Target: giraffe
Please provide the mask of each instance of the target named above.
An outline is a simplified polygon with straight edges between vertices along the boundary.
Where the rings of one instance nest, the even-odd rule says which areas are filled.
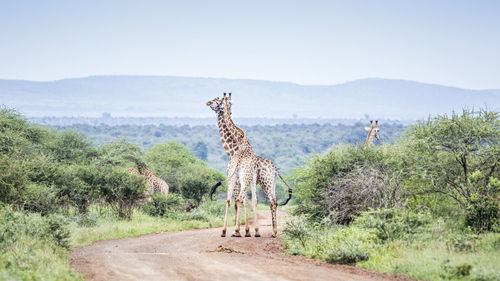
[[[276,211],[277,205],[275,194],[275,182],[277,174],[289,188],[289,198],[281,205],[285,205],[290,199],[292,190],[284,180],[271,160],[260,156],[256,156],[257,179],[256,183],[260,185],[266,195],[269,204],[271,209],[272,217],[273,233],[272,237],[276,237],[277,233]],[[226,128],[225,121],[223,115],[224,105],[221,99],[216,98],[206,103],[209,107],[216,112],[221,141],[226,152],[229,157],[233,156],[235,152],[233,149],[238,147],[236,142],[230,134],[225,134]],[[219,182],[211,188],[210,195],[211,198],[217,187],[223,183]],[[229,94],[228,101],[229,106],[228,108],[230,115],[231,102],[230,104],[231,94]],[[236,192],[239,192],[239,182],[234,190],[236,198]],[[247,229],[246,237],[250,236]],[[245,204],[248,202],[245,199]]]
[[[377,140],[381,140],[380,139],[378,124],[378,120],[376,120],[374,124],[372,120],[370,122],[370,127],[365,127],[365,129],[369,131],[365,142],[364,147],[368,147],[369,145],[373,144],[375,137]]]
[[[275,165],[271,160],[261,156],[256,155],[257,167],[257,184],[261,186],[266,196],[268,202],[270,206],[272,216],[273,236],[275,238],[277,234],[277,227],[276,214],[277,204],[275,192],[276,178],[278,175],[288,188],[289,195],[286,201],[279,205],[286,205],[291,198],[292,194],[292,190],[283,178]],[[232,105],[231,100],[231,93],[227,96],[228,104],[227,110],[232,114],[231,109]],[[216,188],[222,183],[220,181],[212,188],[210,196],[214,193]]]
[[[169,187],[167,183],[163,180],[155,175],[152,171],[150,171],[142,161],[136,158],[133,158],[136,164],[138,169],[130,168],[126,169],[126,173],[127,172],[138,175],[144,176],[150,189],[146,191],[147,195],[152,195],[155,193],[159,192],[165,196],[167,196],[169,192]]]
[[[238,180],[240,185],[239,193],[235,198],[236,218],[234,231],[232,237],[241,237],[240,230],[240,221],[239,223],[241,204],[245,202],[246,193],[249,187],[252,193],[252,206],[255,214],[257,214],[256,187],[256,158],[251,145],[243,130],[236,126],[227,110],[223,110],[223,116],[225,124],[225,132],[229,133],[236,143],[234,156],[230,157],[230,161],[227,168],[228,172],[228,193],[223,231],[221,236],[224,237],[227,229],[227,219],[231,196],[233,191],[238,186]],[[259,229],[258,217],[256,216],[253,221],[254,222],[255,236],[260,238]],[[223,103],[225,108],[229,107],[226,94],[224,92]],[[247,228],[248,220],[246,213],[245,229]]]
[[[205,103],[217,114],[217,120],[220,137],[224,149],[226,153],[230,159],[235,155],[238,150],[238,145],[236,141],[235,141],[226,124],[225,124],[223,108],[224,109],[223,100],[218,97]],[[246,232],[245,237],[249,237],[250,233],[248,225],[248,201],[246,196],[244,197],[245,217],[245,228]],[[227,205],[230,205],[230,200],[231,196],[229,192],[232,192],[237,199],[240,193],[240,185],[238,181],[232,190],[228,189],[228,196]],[[219,182],[211,188],[210,197],[212,198],[213,193],[218,186],[222,184],[222,182]],[[236,200],[235,201],[235,210],[237,207]],[[223,232],[223,237],[225,236],[225,232]],[[228,165],[228,171],[229,169],[229,163]]]

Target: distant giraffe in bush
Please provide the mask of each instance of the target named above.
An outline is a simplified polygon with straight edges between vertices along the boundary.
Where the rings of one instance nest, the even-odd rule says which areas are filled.
[[[370,127],[366,127],[365,129],[369,131],[365,142],[364,147],[368,147],[369,145],[373,144],[375,138],[378,140],[380,140],[379,129],[378,124],[378,120],[376,120],[374,124],[373,121],[370,121]]]
[[[138,159],[133,159],[136,163],[138,170],[131,168],[126,169],[127,172],[138,175],[144,176],[150,189],[146,191],[147,195],[152,195],[155,193],[159,192],[165,196],[167,196],[169,191],[169,187],[167,183],[162,179],[158,177],[151,171],[147,167],[143,162]]]

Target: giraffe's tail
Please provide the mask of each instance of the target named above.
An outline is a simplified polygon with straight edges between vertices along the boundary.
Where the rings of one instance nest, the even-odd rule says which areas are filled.
[[[213,198],[212,197],[216,190],[222,183],[222,181],[220,181],[218,182],[214,185],[211,187],[210,192],[210,199],[213,200]]]
[[[292,189],[283,178],[279,172],[278,171],[278,175],[280,178],[285,184],[288,188],[288,193],[289,195],[285,202],[281,203],[280,206],[284,206],[285,205],[289,202],[292,197]]]

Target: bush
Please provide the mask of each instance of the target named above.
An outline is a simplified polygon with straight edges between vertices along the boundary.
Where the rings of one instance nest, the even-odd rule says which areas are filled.
[[[465,225],[470,227],[478,232],[492,231],[500,219],[500,206],[498,201],[487,195],[498,193],[500,190],[500,181],[496,178],[491,178],[488,185],[485,187],[479,187],[478,191],[472,194],[467,202],[465,213]],[[479,172],[476,172],[470,177],[469,182],[474,181],[476,177],[480,177],[483,175]]]
[[[320,258],[330,263],[341,264],[354,264],[358,262],[368,260],[370,253],[377,244],[377,238],[371,230],[364,229],[357,227],[347,227],[340,225],[335,225],[320,223],[311,223],[304,217],[291,217],[287,222],[283,230],[285,236],[284,241],[288,253],[306,255],[315,258]]]
[[[390,209],[381,209],[379,210],[370,211],[363,213],[354,221],[354,225],[365,229],[369,229],[374,231],[377,237],[383,241],[399,239],[412,239],[415,234],[423,232],[429,225],[432,221],[430,214],[426,213],[417,213],[406,210]]]
[[[73,280],[82,278],[68,267],[66,252],[69,247],[69,232],[67,228],[66,220],[60,216],[56,216],[42,217],[36,214],[26,215],[20,212],[13,211],[11,207],[0,207],[0,247],[2,250],[0,253],[0,279],[5,280]]]
[[[333,220],[344,224],[348,223],[361,212],[371,208],[400,206],[405,198],[400,194],[402,189],[401,160],[401,155],[396,147],[390,146],[365,148],[345,145],[336,147],[326,154],[315,158],[308,163],[307,167],[296,170],[293,179],[297,196],[298,207],[295,211],[296,215],[304,214],[313,221],[318,222],[333,214],[337,217]]]
[[[47,215],[53,213],[58,210],[59,206],[59,199],[57,196],[57,192],[54,188],[44,185],[34,183],[30,183],[26,188],[24,196],[23,209],[27,211],[40,213],[42,215]]]
[[[190,150],[178,143],[170,142],[168,143],[158,144],[145,153],[143,159],[157,176],[166,180],[169,185],[171,193],[182,193],[186,199],[193,199],[198,205],[201,201],[203,196],[207,193],[210,186],[224,179],[224,174],[221,172],[208,167],[206,163],[196,158]]]
[[[450,265],[448,260],[444,262],[442,266],[443,272],[441,273],[441,277],[445,279],[461,279],[470,275],[472,269],[472,265],[465,263],[454,266]]]
[[[167,197],[160,193],[156,193],[151,196],[151,201],[148,201],[142,204],[142,209],[148,214],[152,216],[169,216],[173,212],[183,211],[185,207],[184,199],[179,195],[174,193],[170,193]]]
[[[370,208],[378,208],[387,207],[395,204],[399,200],[398,188],[391,184],[396,176],[391,174],[382,167],[377,167],[370,164],[366,164],[362,166],[357,167],[345,174],[339,174],[333,177],[331,183],[326,191],[324,197],[326,212],[336,215],[333,219],[339,223],[346,224],[352,221],[360,212],[368,210]]]
[[[135,207],[138,200],[145,198],[146,183],[145,178],[125,172],[120,169],[108,169],[101,172],[101,176],[104,182],[101,188],[101,194],[107,203],[109,203],[115,210],[118,214],[120,218],[130,219],[132,214],[133,208]]]
[[[306,221],[307,220],[303,217],[292,217],[291,219],[287,220],[287,221],[283,230],[283,234],[288,238],[294,240],[298,240],[302,246],[303,247],[305,248],[307,239],[311,233],[312,230]]]
[[[333,239],[330,243],[333,247],[329,251],[326,257],[326,261],[329,263],[340,264],[354,264],[361,261],[365,261],[369,259],[369,253],[375,240],[373,234],[364,230],[352,227],[347,228],[342,228],[334,234]]]
[[[207,195],[210,190],[210,183],[200,178],[194,178],[190,177],[183,180],[181,184],[181,188],[180,190],[183,197],[190,200],[194,201],[196,207],[201,203],[204,196]]]
[[[470,233],[465,232],[463,233],[450,233],[447,238],[446,242],[448,249],[448,250],[452,251],[453,250],[459,252],[468,252],[475,251],[476,249],[478,237],[477,235]]]
[[[497,199],[500,189],[489,186],[500,176],[498,167],[500,156],[500,116],[499,112],[484,110],[473,110],[465,109],[460,113],[453,112],[450,116],[445,114],[430,118],[425,122],[419,122],[406,133],[404,145],[408,148],[405,156],[407,163],[412,163],[407,169],[413,184],[413,191],[416,196],[420,196],[428,194],[439,194],[441,198],[446,196],[454,201],[455,208],[462,211],[467,209],[470,217],[469,224],[478,231],[489,229],[492,224],[491,219],[497,215],[493,205],[483,206],[478,202],[488,197]],[[480,220],[480,225],[473,223],[474,220]]]

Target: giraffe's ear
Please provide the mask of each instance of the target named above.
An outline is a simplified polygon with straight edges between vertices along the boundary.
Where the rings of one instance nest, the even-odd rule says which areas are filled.
[[[367,131],[370,131],[371,128],[369,127],[365,127],[366,132]]]

